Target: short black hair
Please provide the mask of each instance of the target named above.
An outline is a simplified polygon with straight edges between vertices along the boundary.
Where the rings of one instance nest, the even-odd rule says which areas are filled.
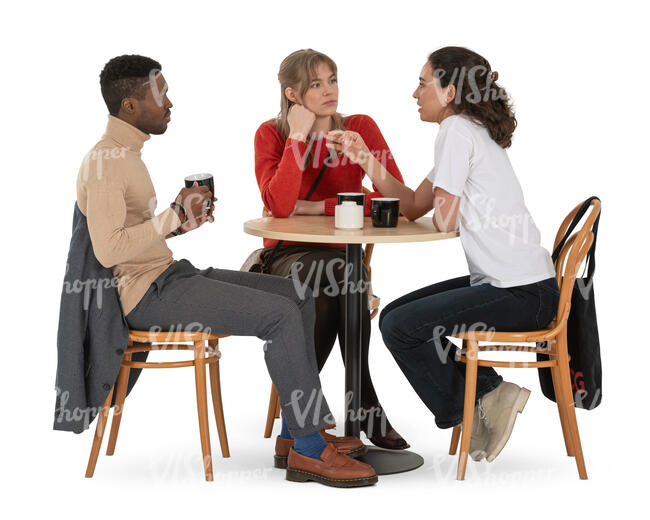
[[[152,71],[157,72],[162,70],[160,63],[150,58],[138,55],[122,55],[108,60],[100,74],[100,82],[101,92],[110,114],[114,116],[118,114],[122,100],[127,97],[131,97],[143,100],[144,94],[143,86]]]

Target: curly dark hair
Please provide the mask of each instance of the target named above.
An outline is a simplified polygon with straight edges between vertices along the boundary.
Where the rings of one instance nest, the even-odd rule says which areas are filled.
[[[122,100],[127,97],[132,97],[136,99],[143,99],[145,92],[144,85],[152,71],[159,72],[162,68],[160,63],[150,58],[138,55],[122,55],[108,60],[100,74],[100,80],[101,92],[110,114],[114,116],[118,114]]]
[[[441,87],[444,88],[453,83],[456,89],[456,96],[451,106],[455,113],[464,114],[480,125],[487,129],[492,139],[503,148],[508,148],[512,143],[512,137],[517,124],[510,98],[504,89],[494,83],[498,78],[498,73],[492,71],[489,62],[478,54],[466,48],[449,46],[436,50],[429,55],[428,62],[432,65],[434,78],[438,78]]]

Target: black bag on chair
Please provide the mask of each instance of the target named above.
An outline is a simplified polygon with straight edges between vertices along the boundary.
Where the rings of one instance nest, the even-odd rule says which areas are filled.
[[[586,256],[587,276],[576,278],[571,297],[571,306],[567,326],[567,342],[570,359],[570,370],[575,407],[589,410],[598,406],[602,398],[602,371],[593,284],[593,277],[595,270],[595,255],[597,235],[600,213],[593,223],[594,241]],[[579,222],[588,210],[591,201],[599,197],[591,197],[584,201],[552,255],[553,263],[557,260],[562,248]],[[542,392],[549,400],[556,401],[550,368],[539,368],[538,373]],[[549,360],[547,355],[538,353],[537,361]],[[546,348],[546,341],[537,345]]]

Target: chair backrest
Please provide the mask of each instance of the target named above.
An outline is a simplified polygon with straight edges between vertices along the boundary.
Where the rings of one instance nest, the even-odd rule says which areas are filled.
[[[589,212],[582,227],[568,238],[555,261],[556,277],[560,290],[560,300],[558,306],[557,320],[558,324],[568,319],[573,289],[579,270],[594,241],[593,225],[600,212],[601,204],[597,198],[590,202]],[[559,245],[573,219],[582,205],[582,202],[570,212],[561,224],[555,239],[553,251]]]

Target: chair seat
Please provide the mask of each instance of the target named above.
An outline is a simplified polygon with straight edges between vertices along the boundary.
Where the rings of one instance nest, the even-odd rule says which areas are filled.
[[[467,331],[450,335],[459,339],[477,341],[510,342],[534,342],[543,341],[555,338],[557,331],[557,327],[555,322],[551,322],[547,328],[531,331],[504,332],[494,331]]]
[[[217,334],[194,331],[164,331],[160,332],[129,330],[129,346],[125,349],[117,381],[110,390],[100,411],[86,472],[87,479],[93,476],[111,406],[114,410],[106,455],[113,455],[123,411],[131,369],[194,367],[198,418],[205,479],[209,482],[213,480],[212,460],[207,413],[206,365],[209,365],[209,380],[212,400],[223,458],[230,456],[227,438],[221,393],[219,362],[220,357],[219,340],[228,336]],[[134,361],[131,356],[138,352],[169,350],[194,350],[193,360],[162,362]]]
[[[220,338],[224,338],[229,336],[218,334],[193,331],[163,331],[159,332],[145,331],[129,330],[129,340],[141,343],[146,343],[159,342],[163,343],[168,342],[191,342],[205,340],[216,340]]]

